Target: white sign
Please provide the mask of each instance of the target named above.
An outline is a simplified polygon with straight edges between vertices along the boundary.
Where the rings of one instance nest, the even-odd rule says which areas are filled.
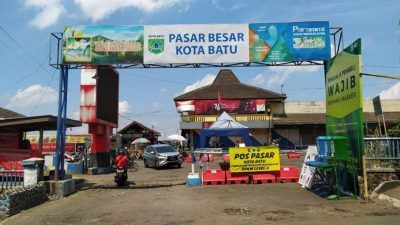
[[[315,171],[315,169],[314,167],[310,167],[306,165],[303,162],[303,165],[298,183],[304,187],[310,188],[312,183],[313,176]],[[316,146],[308,146],[308,147],[304,161],[305,162],[311,161],[315,161],[316,156],[318,155],[318,151]]]
[[[161,63],[210,63],[249,62],[249,31],[248,24],[224,24],[202,25],[190,25],[174,25],[144,26],[144,64]]]

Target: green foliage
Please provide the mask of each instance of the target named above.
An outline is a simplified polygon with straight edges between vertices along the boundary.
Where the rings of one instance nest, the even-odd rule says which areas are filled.
[[[389,136],[392,137],[400,137],[400,119],[399,119],[396,124],[396,125],[387,130]]]

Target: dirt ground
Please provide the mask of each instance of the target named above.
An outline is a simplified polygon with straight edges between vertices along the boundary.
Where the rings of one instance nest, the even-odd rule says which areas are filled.
[[[190,169],[190,164],[184,164],[182,168],[156,170],[152,168],[144,168],[141,162],[139,172],[129,174],[130,184],[123,188],[117,188],[113,181],[113,174],[93,176],[80,176],[87,181],[80,186],[80,191],[68,197],[52,201],[22,212],[0,223],[17,225],[30,224],[141,224],[162,224],[166,225],[181,224],[291,224],[357,224],[368,225],[373,224],[398,225],[400,220],[400,209],[394,207],[386,201],[378,200],[367,202],[352,199],[334,200],[327,200],[319,197],[308,191],[303,189],[296,183],[245,185],[228,185],[189,187],[184,185],[187,174]],[[296,165],[300,167],[302,159],[288,159],[282,158],[282,165]],[[216,163],[210,166],[216,169]]]

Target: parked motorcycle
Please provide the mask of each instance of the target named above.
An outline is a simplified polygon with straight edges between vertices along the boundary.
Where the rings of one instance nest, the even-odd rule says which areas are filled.
[[[128,178],[126,169],[122,167],[118,167],[116,170],[115,178],[115,182],[116,182],[118,186],[122,186],[126,183],[127,179]]]

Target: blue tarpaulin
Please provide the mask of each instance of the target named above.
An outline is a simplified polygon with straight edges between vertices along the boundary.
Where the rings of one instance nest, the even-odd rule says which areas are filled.
[[[211,125],[210,128],[200,130],[200,148],[206,148],[209,141],[210,137],[231,137],[238,136],[243,137],[243,140],[246,146],[251,146],[249,131],[248,127],[245,126],[241,124],[236,121],[225,112],[218,118],[218,120]]]

